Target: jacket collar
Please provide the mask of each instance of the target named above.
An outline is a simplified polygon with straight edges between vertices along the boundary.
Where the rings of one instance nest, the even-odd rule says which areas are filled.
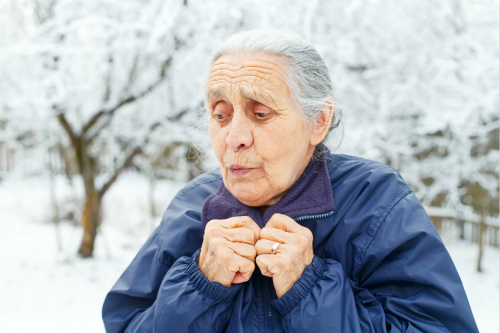
[[[278,203],[268,208],[262,216],[257,208],[244,205],[225,188],[223,181],[215,193],[209,196],[204,203],[201,216],[201,221],[203,226],[213,219],[225,219],[237,216],[248,216],[254,220],[261,228],[265,226],[274,213],[278,213],[286,215],[294,219],[298,219],[302,217],[309,217],[313,218],[324,214],[331,215],[335,207],[327,164],[327,157],[329,153],[325,146],[319,145],[314,155],[320,152],[320,157],[313,157],[304,171],[297,181]]]

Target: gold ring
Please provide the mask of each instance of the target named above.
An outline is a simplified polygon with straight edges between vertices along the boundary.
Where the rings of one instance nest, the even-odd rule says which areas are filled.
[[[275,254],[280,244],[281,243],[277,242],[273,244],[271,251],[272,254]]]

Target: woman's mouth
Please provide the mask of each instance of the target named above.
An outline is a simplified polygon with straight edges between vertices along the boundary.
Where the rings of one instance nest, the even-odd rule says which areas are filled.
[[[250,168],[238,165],[233,164],[228,167],[229,172],[234,176],[238,177],[246,174],[253,170],[253,168]]]

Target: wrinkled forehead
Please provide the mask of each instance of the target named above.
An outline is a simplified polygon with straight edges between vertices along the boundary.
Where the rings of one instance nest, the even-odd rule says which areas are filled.
[[[289,94],[288,87],[286,83],[286,76],[285,67],[282,61],[277,56],[263,55],[245,56],[224,56],[218,59],[211,68],[207,84],[207,99],[209,100],[220,97],[233,98],[240,96],[245,98],[254,99],[263,98],[267,103],[281,104],[289,99]]]

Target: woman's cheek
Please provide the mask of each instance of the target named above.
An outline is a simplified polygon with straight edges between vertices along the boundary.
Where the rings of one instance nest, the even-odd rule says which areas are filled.
[[[285,143],[287,142],[286,138],[281,138],[279,129],[274,128],[270,128],[266,129],[262,128],[257,131],[255,131],[254,136],[255,147],[257,152],[261,157],[261,158],[274,164],[275,164],[275,161],[279,160],[284,153],[286,153],[287,148]],[[287,139],[290,141],[291,137]]]
[[[275,134],[275,131],[267,129],[269,130],[260,131],[256,132],[254,136],[256,153],[260,156],[261,159],[265,161],[264,170],[263,170],[272,183],[279,183],[283,172],[283,158],[286,152],[281,142],[277,136],[273,135],[269,135],[270,133]]]
[[[218,126],[211,126],[210,131],[210,137],[211,143],[215,153],[216,156],[221,162],[224,155],[226,148],[226,137],[224,136],[223,129],[217,128],[216,127]]]

